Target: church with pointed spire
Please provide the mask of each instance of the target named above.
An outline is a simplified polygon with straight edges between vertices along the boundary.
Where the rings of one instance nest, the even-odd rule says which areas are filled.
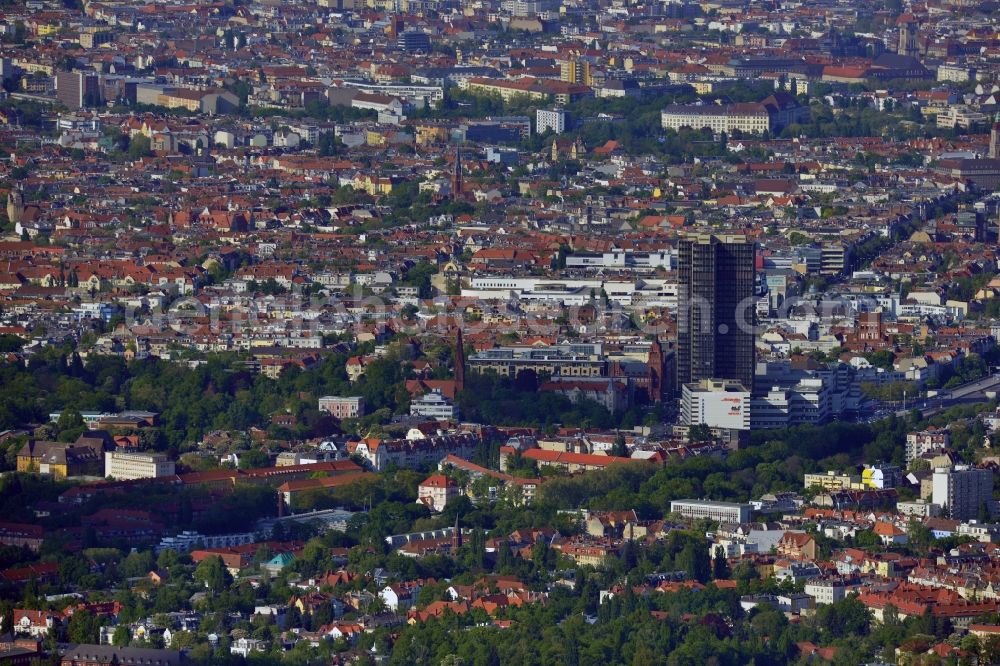
[[[463,336],[461,327],[459,327],[457,334],[454,353],[454,364],[455,392],[457,393],[464,390],[465,372],[465,356]]]
[[[449,400],[454,401],[459,393],[465,389],[466,363],[463,335],[460,327],[455,338],[453,353],[454,374],[453,379],[437,379],[423,378],[406,380],[405,387],[412,397],[416,398],[436,391]]]
[[[451,195],[453,199],[460,199],[464,198],[464,187],[463,172],[461,148],[457,148],[456,151],[451,181]]]
[[[633,400],[650,404],[658,404],[671,397],[676,391],[675,381],[676,361],[673,349],[665,348],[659,337],[654,337],[650,344],[645,363],[621,358],[610,360],[608,367],[608,377],[625,380],[634,391]]]
[[[459,523],[459,516],[456,512],[455,525],[451,537],[451,554],[453,555],[461,549],[463,545],[463,539],[462,530]]]

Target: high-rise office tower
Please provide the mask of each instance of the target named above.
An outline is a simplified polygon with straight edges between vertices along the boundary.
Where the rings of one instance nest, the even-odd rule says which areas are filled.
[[[755,247],[753,241],[744,236],[734,235],[692,234],[682,238],[679,245],[679,262],[678,275],[679,289],[677,361],[677,386],[706,379],[726,379],[739,381],[748,389],[752,389],[755,366],[755,344],[753,328],[755,321],[754,291],[755,287]]]
[[[58,71],[56,75],[56,96],[67,108],[74,110],[99,104],[101,100],[100,78],[95,74],[90,74],[80,71]]]

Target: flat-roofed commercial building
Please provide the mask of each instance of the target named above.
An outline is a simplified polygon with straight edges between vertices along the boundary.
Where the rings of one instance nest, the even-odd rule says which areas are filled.
[[[746,504],[700,500],[673,500],[671,504],[671,513],[675,513],[684,517],[696,519],[705,518],[722,523],[746,523],[750,521],[752,509],[751,505]]]
[[[593,348],[589,345],[562,345],[550,347],[504,347],[482,351],[469,357],[468,362],[470,370],[477,372],[492,371],[501,376],[515,377],[522,371],[529,370],[550,376],[573,376],[596,377],[605,376],[607,365],[599,347]]]
[[[705,379],[698,382],[684,384],[682,388],[681,415],[681,424],[689,426],[704,424],[712,428],[722,428],[734,430],[749,430],[751,422],[751,392],[739,382],[734,380]]]
[[[132,453],[117,451],[112,451],[105,454],[105,477],[120,480],[128,480],[169,476],[175,474],[175,463],[164,454],[152,453]]]

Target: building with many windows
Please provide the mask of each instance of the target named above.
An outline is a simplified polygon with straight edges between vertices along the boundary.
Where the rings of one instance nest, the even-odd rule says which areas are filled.
[[[426,105],[438,105],[444,98],[444,90],[442,86],[409,84],[403,83],[381,83],[364,80],[344,80],[340,85],[345,88],[353,88],[369,94],[399,98],[405,103],[421,109]],[[331,88],[330,91],[336,91],[338,88]]]
[[[342,420],[346,418],[358,418],[365,415],[364,401],[363,397],[357,396],[348,397],[334,396],[326,396],[319,398],[318,409],[328,413],[338,419]]]
[[[624,411],[632,405],[633,399],[632,393],[629,389],[631,384],[625,377],[621,381],[610,378],[602,377],[568,378],[557,377],[540,385],[538,391],[555,393],[564,396],[573,402],[592,401],[604,406],[609,412],[614,413]]]
[[[565,109],[559,108],[554,109],[538,109],[536,112],[536,132],[540,134],[550,130],[556,134],[560,134],[566,131],[568,124],[568,113]]]
[[[157,453],[132,453],[120,451],[110,451],[105,454],[105,477],[120,480],[130,480],[148,478],[156,478],[173,475],[175,471],[175,463],[168,459],[166,455]]]
[[[585,98],[593,96],[593,90],[587,85],[549,79],[526,77],[515,79],[493,79],[477,77],[469,79],[467,83],[467,89],[474,94],[498,95],[506,102],[520,98],[539,100],[547,100],[559,104],[570,104]]]
[[[689,500],[672,500],[670,511],[684,517],[696,519],[705,518],[722,523],[746,523],[750,521],[752,508],[749,504],[710,501],[706,500]]]
[[[937,80],[940,81],[962,82],[975,81],[977,77],[977,68],[964,63],[941,63],[937,69]]]
[[[767,111],[762,105],[754,103],[738,103],[722,105],[670,105],[661,112],[661,124],[663,128],[677,130],[684,128],[698,130],[707,128],[716,133],[730,133],[737,131],[749,134],[761,134],[771,130],[770,117]]]
[[[779,429],[796,425],[825,423],[834,415],[832,409],[832,389],[826,377],[805,377],[792,386],[775,385],[754,395],[751,402],[751,428],[756,429]],[[758,375],[757,380],[762,380]]]
[[[929,452],[950,448],[950,432],[943,428],[933,428],[923,431],[916,431],[906,434],[905,461],[909,463]]]
[[[426,53],[431,50],[431,42],[430,35],[425,32],[418,30],[408,30],[401,33],[397,40],[397,47],[401,50],[411,53],[415,53],[419,52]]]
[[[962,520],[976,519],[984,504],[988,510],[993,498],[993,470],[975,468],[965,465],[957,465],[951,468],[944,467],[935,469],[932,478],[932,502],[946,510],[951,519]]]
[[[726,379],[738,381],[752,391],[754,381],[755,363],[754,332],[755,246],[752,240],[740,235],[691,234],[680,239],[678,255],[678,281],[679,303],[677,319],[678,338],[677,349],[677,386],[706,379]]]
[[[73,71],[65,72],[61,71],[56,73],[56,96],[67,108],[74,110],[99,104],[101,100],[100,79],[96,74],[90,74],[80,71]]]
[[[444,474],[435,474],[430,476],[418,485],[418,497],[416,502],[427,506],[431,511],[439,512],[445,509],[449,501],[461,494],[461,490],[456,482]]]
[[[368,466],[377,471],[381,471],[392,465],[399,467],[413,468],[426,464],[437,464],[447,456],[470,457],[481,440],[475,435],[467,433],[456,433],[409,439],[384,439],[372,437],[348,443],[349,452],[367,461]]]
[[[598,377],[606,375],[606,362],[601,352],[601,344],[572,344],[541,347],[500,347],[479,352],[468,358],[469,370],[480,373],[492,371],[501,376],[516,377],[519,373],[530,370],[538,375],[545,374],[549,376]]]
[[[417,416],[440,421],[453,420],[458,417],[458,408],[454,405],[442,394],[440,390],[433,390],[411,401],[410,412],[411,416]]]
[[[804,593],[814,599],[816,605],[825,605],[832,604],[845,599],[847,595],[861,587],[860,579],[849,577],[839,577],[835,578],[824,578],[805,581]]]
[[[82,438],[76,443],[68,443],[28,440],[17,453],[17,471],[50,475],[57,480],[75,476],[100,474],[100,468],[104,447],[100,444]]]
[[[806,122],[809,118],[809,110],[807,106],[800,105],[794,97],[784,92],[777,92],[758,103],[709,104],[699,105],[670,105],[661,112],[661,124],[663,128],[677,130],[685,127],[697,130],[707,128],[716,133],[726,133],[739,132],[747,134],[761,134],[765,132],[777,132],[790,124]]]
[[[560,80],[574,84],[593,85],[593,79],[590,61],[582,58],[571,58],[560,63]]]

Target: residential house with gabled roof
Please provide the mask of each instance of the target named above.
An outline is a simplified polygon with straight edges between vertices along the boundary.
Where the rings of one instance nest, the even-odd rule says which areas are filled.
[[[443,474],[435,474],[428,477],[418,484],[417,490],[418,496],[416,502],[428,507],[433,512],[440,512],[444,510],[449,502],[461,494],[461,490],[453,479]]]
[[[815,539],[809,534],[805,532],[786,531],[776,545],[776,552],[780,556],[795,560],[802,560],[811,561],[816,559],[817,551]]]
[[[100,476],[104,452],[103,446],[91,443],[81,444],[29,440],[17,453],[17,471],[22,472],[34,471],[38,473],[51,475],[56,479],[89,474]]]
[[[45,611],[14,608],[13,613],[13,630],[16,634],[29,635],[36,638],[46,637],[53,633],[58,633],[65,619],[61,612]]]

